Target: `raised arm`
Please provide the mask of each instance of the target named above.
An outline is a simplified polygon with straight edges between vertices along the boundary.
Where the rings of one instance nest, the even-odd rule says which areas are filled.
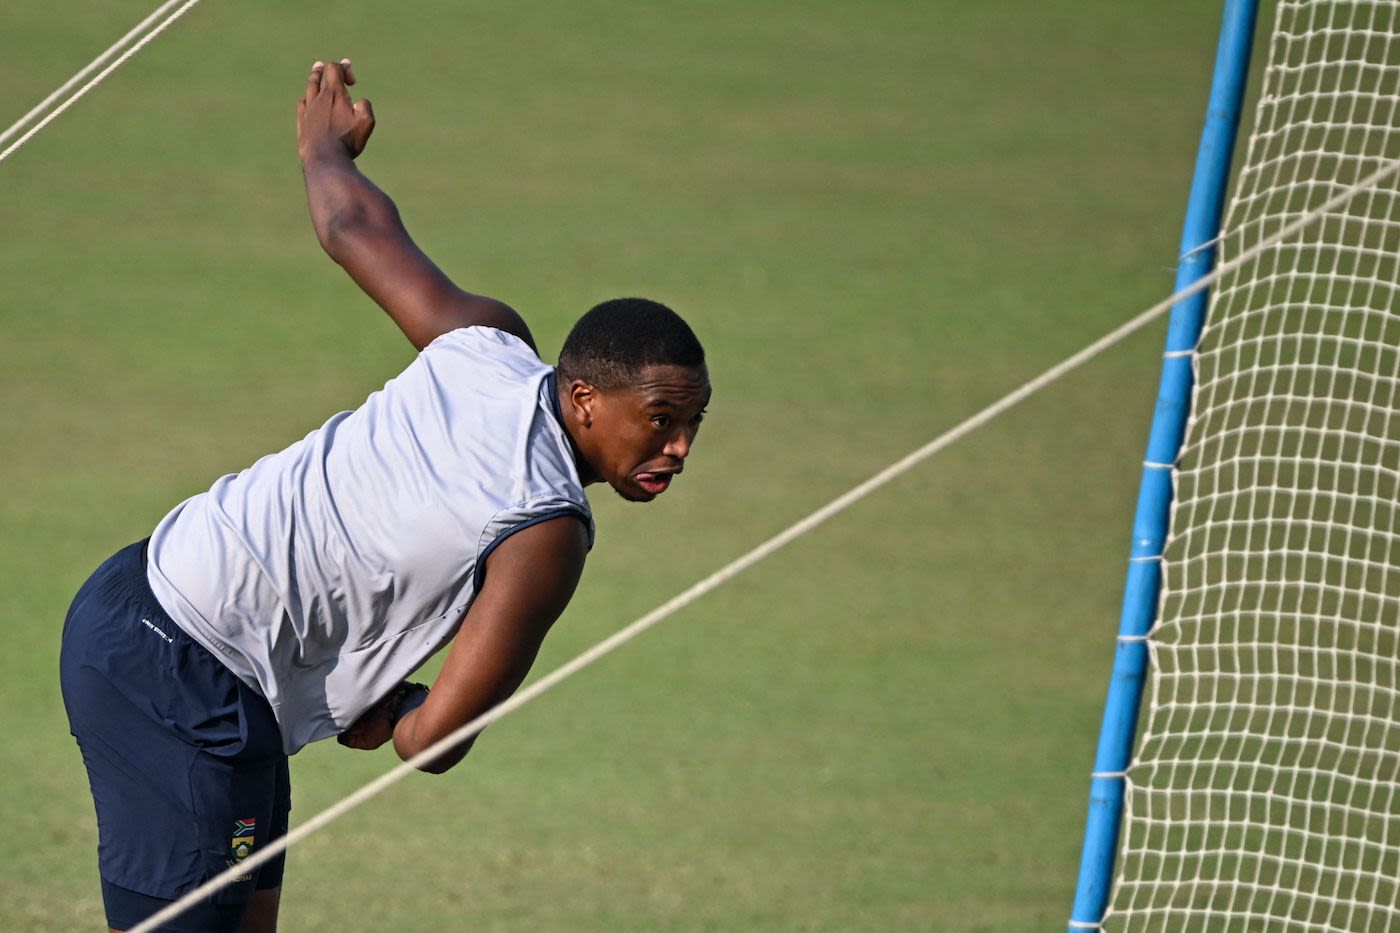
[[[511,307],[495,299],[472,294],[457,287],[416,245],[404,227],[394,202],[360,172],[352,161],[362,152],[374,127],[374,114],[368,99],[352,103],[347,87],[356,81],[348,60],[337,63],[315,63],[297,109],[298,151],[303,169],[311,219],[322,247],[391,318],[418,350],[450,330],[469,325],[486,325],[514,334],[534,348],[534,341],[522,318]]]
[[[484,582],[448,652],[445,663],[425,702],[400,720],[392,735],[395,751],[406,761],[511,695],[525,678],[549,629],[573,595],[587,554],[587,534],[584,525],[575,517],[560,517],[524,528],[502,541],[488,557]],[[470,740],[436,759],[427,769],[438,774],[460,761],[470,748]]]

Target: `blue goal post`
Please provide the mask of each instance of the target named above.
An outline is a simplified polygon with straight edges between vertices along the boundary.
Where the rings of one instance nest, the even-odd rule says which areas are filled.
[[[1068,930],[1099,930],[1108,901],[1119,838],[1126,772],[1133,746],[1148,663],[1147,635],[1156,617],[1161,577],[1161,563],[1172,496],[1172,468],[1178,458],[1190,409],[1193,384],[1192,355],[1199,339],[1208,302],[1208,290],[1202,290],[1172,308],[1156,406],[1138,496],[1126,585],[1112,674],[1094,765],[1079,877]],[[1213,270],[1225,196],[1248,76],[1257,12],[1257,0],[1226,0],[1205,124],[1201,136],[1181,242],[1176,288],[1179,292]]]

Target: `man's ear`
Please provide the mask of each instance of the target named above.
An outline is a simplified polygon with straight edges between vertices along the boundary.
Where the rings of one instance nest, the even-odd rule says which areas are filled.
[[[569,384],[568,397],[577,421],[583,428],[590,428],[594,417],[594,407],[597,403],[598,397],[596,390],[592,385],[576,378]]]

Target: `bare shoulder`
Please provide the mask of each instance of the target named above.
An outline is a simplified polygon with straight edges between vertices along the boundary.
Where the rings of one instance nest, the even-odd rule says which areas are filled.
[[[538,354],[538,349],[532,334],[523,318],[513,307],[498,299],[470,293],[451,285],[441,297],[442,307],[433,324],[423,336],[430,339],[439,333],[463,327],[478,326],[490,327],[517,337]]]
[[[496,584],[515,585],[545,595],[544,591],[567,590],[571,595],[587,557],[589,541],[587,527],[579,517],[569,514],[538,522],[511,534],[494,549],[487,560],[487,582]]]

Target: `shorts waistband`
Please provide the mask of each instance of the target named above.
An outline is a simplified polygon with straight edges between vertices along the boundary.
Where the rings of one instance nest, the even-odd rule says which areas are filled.
[[[148,537],[124,547],[109,560],[113,571],[112,582],[159,616],[184,638],[189,638],[160,603],[150,586],[147,574],[147,554],[150,541]]]

